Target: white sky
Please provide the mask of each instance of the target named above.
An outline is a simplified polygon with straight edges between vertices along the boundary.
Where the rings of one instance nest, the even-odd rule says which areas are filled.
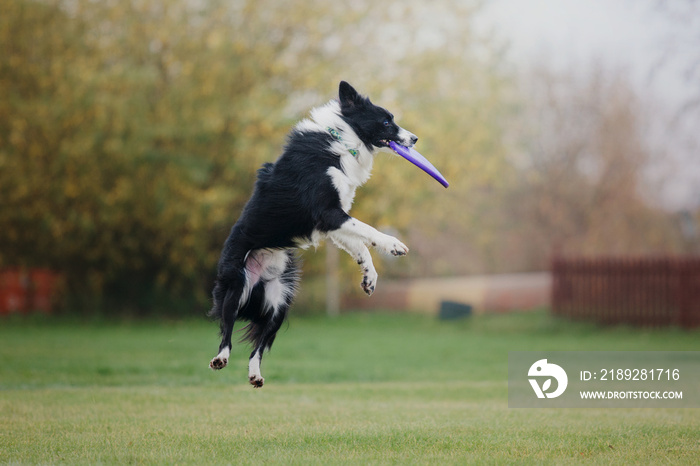
[[[612,64],[630,68],[639,85],[650,85],[650,71],[663,55],[665,46],[674,26],[668,18],[655,8],[656,0],[489,0],[485,3],[478,26],[486,29],[491,28],[511,42],[510,57],[517,62],[525,63],[533,59],[547,59],[559,67],[589,62],[593,59],[602,59]],[[660,97],[676,101],[684,89],[677,69],[662,70],[658,79],[653,80],[655,91],[659,93]]]
[[[659,67],[658,65],[674,35],[674,28],[680,27],[659,10],[659,0],[486,0],[475,26],[484,31],[493,30],[497,36],[505,39],[510,43],[509,56],[514,63],[524,66],[538,60],[556,67],[579,69],[595,60],[602,60],[607,64],[629,70],[634,83],[643,92],[649,92],[655,101],[668,107],[669,113],[678,108],[692,90],[682,77],[682,56],[676,56]],[[664,195],[666,205],[677,207],[700,205],[700,157],[695,148],[694,153],[683,156],[682,170]],[[694,18],[695,26],[700,25],[700,18]],[[667,0],[672,3],[681,0]]]

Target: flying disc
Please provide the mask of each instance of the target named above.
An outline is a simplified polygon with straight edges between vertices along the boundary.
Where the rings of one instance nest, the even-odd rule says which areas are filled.
[[[421,154],[412,148],[401,145],[390,140],[389,144],[392,150],[427,173],[446,188],[450,185],[449,184],[442,174]]]

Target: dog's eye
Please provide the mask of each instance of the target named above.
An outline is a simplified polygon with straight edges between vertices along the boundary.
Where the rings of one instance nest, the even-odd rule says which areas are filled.
[[[384,120],[383,123],[384,126],[387,127],[391,126],[391,124],[390,120],[386,119],[388,120]]]

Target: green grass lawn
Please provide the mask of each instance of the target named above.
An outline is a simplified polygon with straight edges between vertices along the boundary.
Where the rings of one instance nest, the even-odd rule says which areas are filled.
[[[700,332],[599,327],[558,321],[543,313],[474,317],[467,321],[446,323],[419,316],[352,314],[337,319],[295,318],[281,331],[271,353],[263,361],[264,388],[256,390],[247,384],[247,348],[237,345],[228,367],[216,373],[207,368],[218,346],[216,326],[203,320],[176,322],[78,323],[57,319],[0,321],[0,463],[126,464],[131,463],[289,463],[296,464],[363,463],[584,463],[700,464],[700,409],[508,409],[507,404],[507,351],[528,350],[700,350]]]

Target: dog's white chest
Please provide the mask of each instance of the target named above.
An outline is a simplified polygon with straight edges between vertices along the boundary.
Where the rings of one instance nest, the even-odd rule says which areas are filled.
[[[352,206],[354,200],[355,194],[356,189],[348,186],[339,193],[341,208],[347,213],[349,212]]]
[[[350,178],[342,171],[334,167],[330,167],[327,172],[332,181],[333,185],[338,193],[340,201],[341,207],[348,214],[354,200],[357,185],[351,182]]]

